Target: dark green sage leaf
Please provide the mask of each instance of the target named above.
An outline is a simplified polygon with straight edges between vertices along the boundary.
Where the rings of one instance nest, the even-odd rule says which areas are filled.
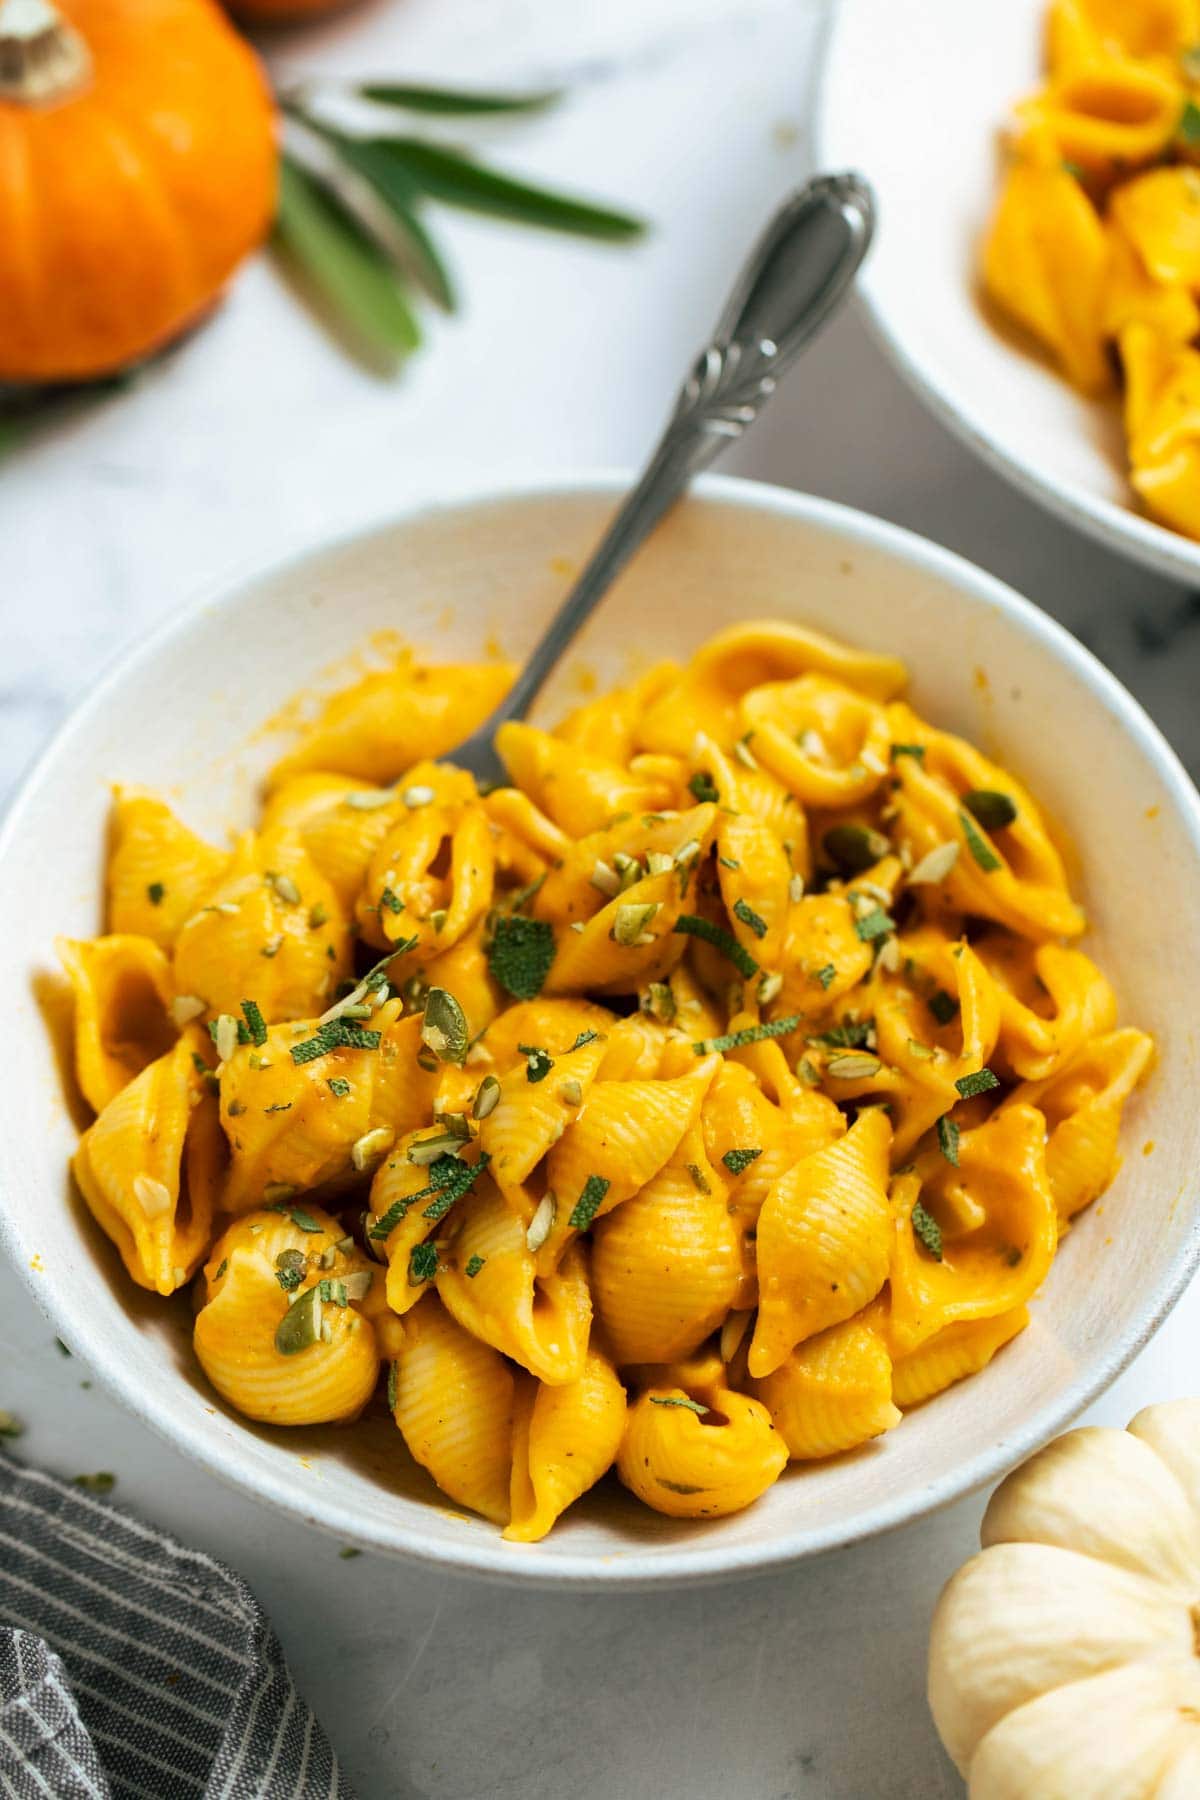
[[[465,153],[405,137],[363,139],[377,153],[389,156],[398,170],[409,177],[423,193],[442,202],[522,224],[596,238],[618,240],[634,238],[645,231],[644,221],[623,212],[542,188],[484,166]]]
[[[377,359],[393,365],[419,346],[421,332],[388,258],[322,183],[285,153],[281,163],[279,207],[275,227],[275,241],[288,253],[347,330]]]

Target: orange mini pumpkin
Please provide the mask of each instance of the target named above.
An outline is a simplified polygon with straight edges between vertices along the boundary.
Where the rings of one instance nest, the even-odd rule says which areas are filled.
[[[90,379],[116,371],[162,346],[202,316],[238,264],[268,231],[275,208],[277,169],[274,103],[258,60],[212,0],[0,0],[0,381],[19,383]]]

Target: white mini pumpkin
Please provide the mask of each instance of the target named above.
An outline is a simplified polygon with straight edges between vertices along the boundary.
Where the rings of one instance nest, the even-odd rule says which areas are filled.
[[[1057,1439],[1011,1474],[994,1493],[981,1526],[982,1549],[946,1585],[932,1621],[928,1694],[937,1730],[968,1784],[970,1800],[1200,1800],[1200,1398],[1149,1406],[1125,1430],[1083,1427]]]

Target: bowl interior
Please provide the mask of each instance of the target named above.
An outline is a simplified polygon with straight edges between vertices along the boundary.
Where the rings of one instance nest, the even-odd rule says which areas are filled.
[[[166,793],[195,827],[217,837],[252,815],[255,780],[286,738],[286,726],[261,727],[300,691],[344,680],[375,633],[393,633],[440,658],[473,658],[488,641],[520,657],[614,504],[614,482],[443,508],[307,555],[184,615],[108,678],[53,745],[11,815],[0,854],[1,1006],[13,1055],[0,1088],[0,1234],[62,1335],[143,1419],[230,1481],[364,1545],[524,1578],[631,1581],[710,1575],[806,1554],[896,1522],[987,1478],[1052,1431],[1116,1372],[1175,1296],[1193,1262],[1197,1109],[1168,1102],[1194,1085],[1197,1044],[1183,989],[1200,961],[1200,835],[1193,789],[1136,705],[1057,626],[945,552],[827,504],[731,481],[710,481],[672,517],[601,610],[543,708],[560,711],[589,679],[616,680],[651,659],[682,654],[720,626],[753,616],[791,617],[908,660],[916,706],[1004,758],[1065,828],[1094,927],[1088,943],[1118,986],[1125,1018],[1151,1029],[1161,1049],[1158,1070],[1127,1112],[1124,1168],[1109,1195],[1070,1233],[1027,1331],[983,1374],[914,1413],[879,1445],[830,1464],[792,1470],[752,1511],[707,1525],[677,1525],[641,1509],[609,1480],[534,1549],[501,1544],[492,1526],[451,1510],[410,1460],[386,1417],[350,1431],[264,1432],[226,1411],[202,1382],[189,1354],[187,1301],[167,1304],[135,1291],[73,1194],[64,1171],[77,1133],[62,1069],[41,1015],[57,1003],[52,936],[97,931],[109,782],[149,782]]]
[[[998,137],[1016,102],[1040,85],[1045,0],[974,0],[967,29],[957,0],[923,0],[920,6],[879,6],[872,0],[840,0],[821,95],[818,154],[823,167],[859,167],[875,186],[879,201],[880,231],[859,285],[870,315],[899,367],[943,419],[976,449],[1041,500],[1102,540],[1171,576],[1193,580],[1200,576],[1200,546],[1142,517],[1127,481],[1118,403],[1086,401],[1025,343],[986,314],[976,288],[977,245],[998,191]]]

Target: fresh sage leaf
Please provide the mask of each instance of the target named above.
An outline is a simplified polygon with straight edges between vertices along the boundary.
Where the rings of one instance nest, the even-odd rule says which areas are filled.
[[[407,137],[378,137],[365,140],[377,151],[386,153],[423,193],[444,203],[520,223],[587,237],[617,240],[634,238],[645,231],[645,222],[631,215],[542,188],[484,166],[465,153]]]
[[[276,241],[291,255],[317,291],[358,341],[377,358],[392,365],[415,349],[420,341],[420,330],[395,273],[384,254],[321,181],[286,153],[281,161],[279,206],[275,229]]]
[[[504,94],[491,92],[436,88],[423,85],[385,82],[370,82],[359,85],[354,91],[362,98],[384,105],[424,114],[460,117],[537,112],[552,106],[562,98],[562,90],[547,90],[525,94]]]
[[[338,154],[354,170],[365,179],[388,209],[400,241],[397,247],[404,273],[447,313],[457,310],[457,297],[451,275],[442,256],[419,214],[420,188],[397,161],[370,141],[339,135],[336,140]]]

